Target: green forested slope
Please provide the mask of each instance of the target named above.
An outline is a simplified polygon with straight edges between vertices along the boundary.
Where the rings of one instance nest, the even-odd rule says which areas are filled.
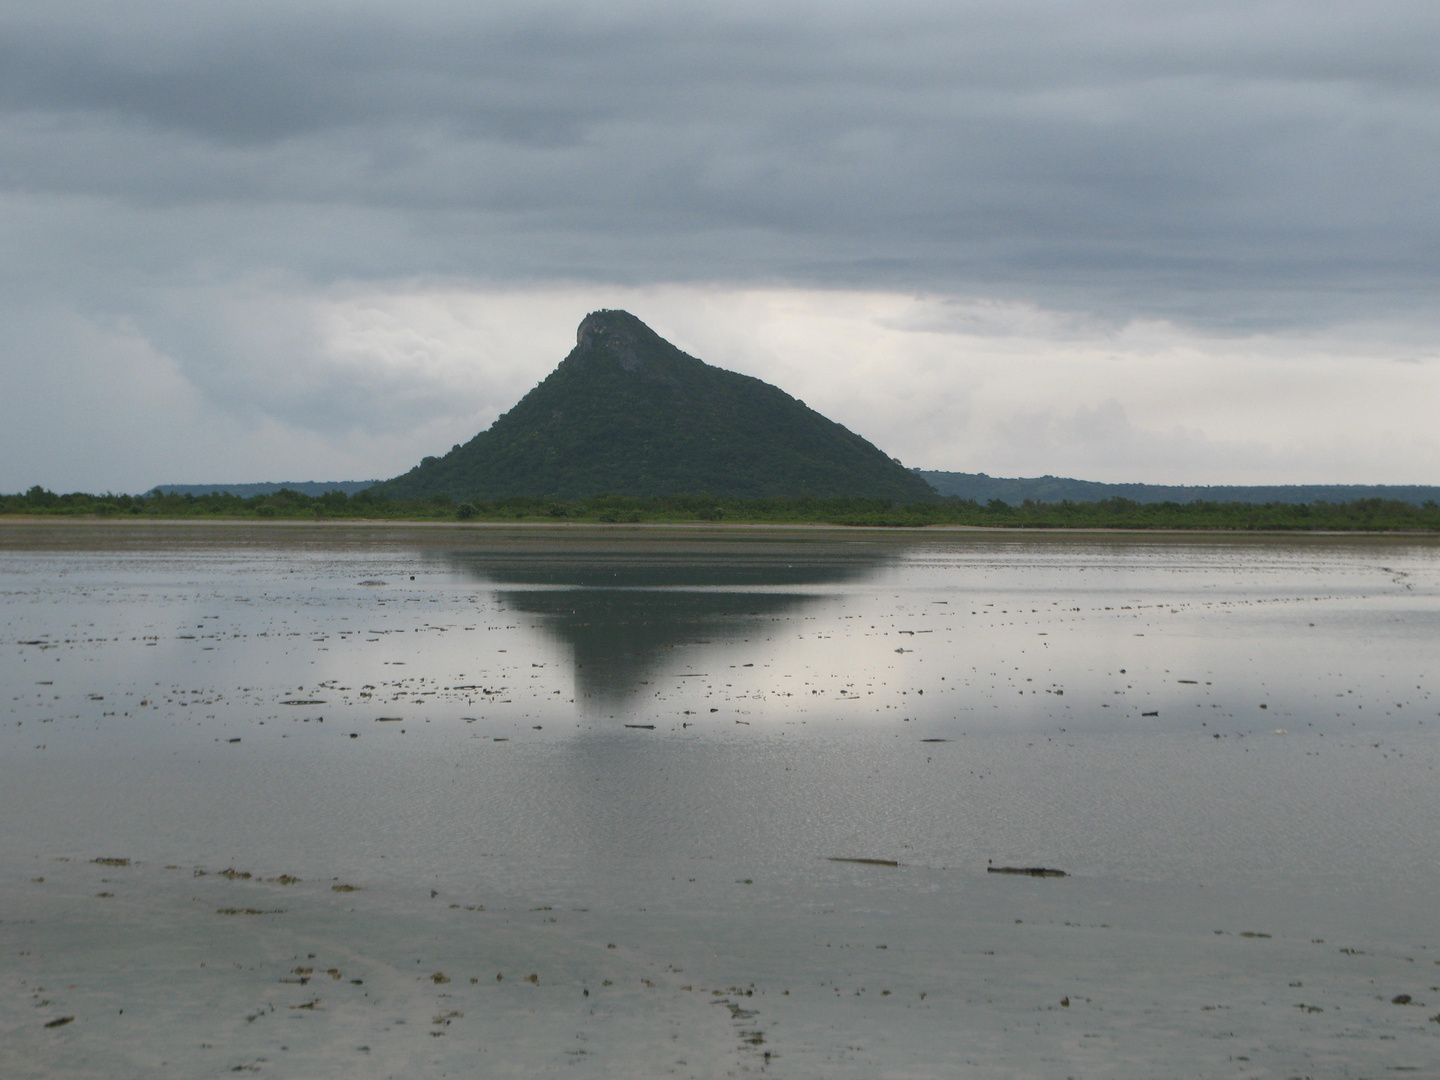
[[[764,381],[713,367],[680,351],[627,312],[602,310],[582,321],[575,350],[544,380],[486,431],[440,458],[428,458],[407,473],[373,488],[374,494],[399,499],[444,495],[468,501],[522,496],[569,499],[603,494],[654,496],[704,492],[722,497],[865,497],[907,501],[934,497],[931,487],[867,441]]]

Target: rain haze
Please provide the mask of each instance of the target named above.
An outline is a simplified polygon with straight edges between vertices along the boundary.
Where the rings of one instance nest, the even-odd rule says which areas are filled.
[[[563,358],[586,311],[621,306],[694,356],[775,383],[917,468],[1158,483],[1440,483],[1440,325],[1437,321],[1440,12],[1433,3],[1175,3],[607,4],[187,2],[3,4],[0,24],[0,487],[138,491],[158,483],[388,477],[481,431]]]

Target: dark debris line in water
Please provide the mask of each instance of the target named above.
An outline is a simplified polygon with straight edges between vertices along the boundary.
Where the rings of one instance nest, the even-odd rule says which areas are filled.
[[[995,866],[991,865],[986,868],[988,874],[999,874],[1020,875],[1043,878],[1052,877],[1066,877],[1070,875],[1066,872],[1057,869],[1042,867],[1023,867]]]

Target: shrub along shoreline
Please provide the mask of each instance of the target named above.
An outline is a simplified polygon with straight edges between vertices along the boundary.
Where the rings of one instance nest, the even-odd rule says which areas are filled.
[[[874,527],[915,527],[953,525],[999,528],[1277,531],[1440,532],[1440,506],[1369,498],[1345,503],[1271,504],[1204,502],[1137,503],[1120,497],[1093,502],[1023,503],[1013,506],[995,499],[985,504],[953,497],[906,503],[864,498],[718,498],[703,494],[649,497],[607,495],[571,500],[522,497],[466,502],[439,495],[425,500],[393,500],[364,491],[351,495],[337,491],[314,497],[288,489],[257,496],[170,494],[125,495],[57,494],[37,486],[22,494],[0,495],[0,515],[149,519],[323,520],[625,523],[677,524],[691,522],[722,522],[740,524],[820,524]]]

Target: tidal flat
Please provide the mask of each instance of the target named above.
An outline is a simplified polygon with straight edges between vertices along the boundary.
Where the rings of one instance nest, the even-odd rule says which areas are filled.
[[[1431,537],[1000,533],[814,529],[0,522],[0,1077],[729,1077],[1362,1077],[1440,1074],[1440,695],[1440,539]],[[999,867],[1060,869],[1064,876],[987,873]]]

